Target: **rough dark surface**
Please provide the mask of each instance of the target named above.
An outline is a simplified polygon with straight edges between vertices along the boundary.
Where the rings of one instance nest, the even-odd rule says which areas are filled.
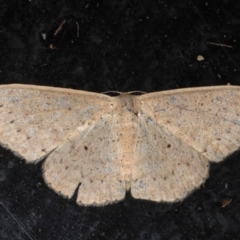
[[[239,52],[240,32],[240,1],[222,0],[205,1],[195,0],[171,1],[161,0],[157,1],[141,0],[124,1],[50,0],[34,0],[24,1],[2,0],[0,4],[0,84],[17,83],[65,87],[98,92],[113,90],[122,91],[140,90],[148,92],[187,87],[231,84],[240,86],[240,56]],[[240,155],[238,151],[221,163],[212,165],[209,177],[205,184],[182,202],[174,204],[164,204],[135,200],[129,194],[123,202],[102,207],[85,207],[77,206],[74,201],[65,199],[55,193],[45,185],[41,173],[41,162],[35,165],[27,164],[7,150],[0,148],[0,239],[35,239],[42,240],[65,239],[147,239],[158,240],[168,239],[172,240],[189,239],[240,239]],[[197,61],[197,55],[203,55],[204,61]],[[225,200],[231,200],[227,206],[222,207]],[[62,30],[54,35],[62,22]],[[79,33],[76,31],[79,24]]]

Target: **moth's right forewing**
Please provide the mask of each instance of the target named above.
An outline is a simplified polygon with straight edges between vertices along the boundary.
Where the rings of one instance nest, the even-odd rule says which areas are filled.
[[[74,136],[83,128],[92,124],[100,119],[105,114],[111,112],[114,107],[114,102],[112,98],[102,94],[59,88],[45,87],[37,86],[12,84],[14,85],[0,85],[0,144],[5,147],[11,150],[17,155],[22,157],[31,162],[41,159],[58,146],[69,140]]]

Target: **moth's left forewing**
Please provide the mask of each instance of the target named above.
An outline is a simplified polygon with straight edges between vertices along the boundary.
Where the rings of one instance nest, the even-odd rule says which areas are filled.
[[[143,95],[141,99],[143,112],[147,112],[159,123],[167,127],[171,132],[180,137],[186,142],[209,159],[209,161],[220,161],[229,154],[239,148],[240,144],[240,87],[236,86],[219,86],[215,87],[208,87],[173,90]]]

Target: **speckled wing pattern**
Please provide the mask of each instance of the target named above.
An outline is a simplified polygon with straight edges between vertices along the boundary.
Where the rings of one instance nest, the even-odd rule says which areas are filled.
[[[43,176],[48,186],[63,196],[71,198],[77,189],[77,203],[84,205],[102,205],[118,201],[123,199],[126,191],[130,190],[133,198],[146,199],[159,202],[163,201],[171,202],[183,199],[193,190],[201,185],[208,177],[209,162],[219,162],[240,147],[240,87],[228,86],[194,88],[166,91],[134,96],[123,94],[118,97],[111,97],[101,94],[67,89],[14,84],[0,86],[0,144],[4,147],[9,149],[30,163],[46,158],[43,164]]]
[[[147,94],[137,97],[139,102],[140,107],[137,132],[137,141],[135,149],[135,158],[132,173],[131,194],[136,198],[170,202],[182,199],[205,181],[208,175],[208,170],[209,162],[218,162],[224,159],[226,156],[235,151],[240,147],[240,87],[230,86],[220,86],[218,87],[206,87],[174,90]]]
[[[44,163],[43,168],[44,177],[49,186],[53,189],[66,197],[71,198],[79,183],[80,185],[77,197],[77,203],[81,205],[101,205],[122,200],[126,193],[124,177],[124,170],[121,161],[122,153],[118,140],[118,136],[115,118],[112,116],[114,112],[105,116],[93,125],[82,131],[75,137],[58,148],[48,157]]]
[[[123,170],[120,163],[121,154],[118,142],[113,140],[118,136],[115,132],[113,115],[114,103],[111,97],[101,94],[58,88],[22,85],[2,85],[0,88],[0,144],[5,147],[11,150],[17,155],[23,158],[28,162],[35,162],[49,155],[43,165],[43,173],[46,183],[56,191],[65,196],[70,198],[80,183],[80,190],[77,199],[78,203],[87,205],[92,204],[99,205],[123,199],[125,195],[125,186]]]

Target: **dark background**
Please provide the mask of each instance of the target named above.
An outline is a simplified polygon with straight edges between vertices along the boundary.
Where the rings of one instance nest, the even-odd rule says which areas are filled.
[[[152,1],[148,0],[117,1],[63,0],[24,0],[0,0],[0,84],[19,83],[71,88],[99,92],[111,90],[124,91],[138,90],[149,92],[187,87],[221,85],[227,84],[240,85],[239,49],[240,45],[240,2],[227,0],[196,1],[186,0],[181,1],[165,0]],[[240,239],[240,153],[237,152],[221,163],[211,165],[210,176],[204,185],[183,201],[175,204],[166,204],[135,200],[128,194],[124,201],[103,207],[84,207],[76,205],[74,201],[64,199],[46,186],[41,175],[41,162],[36,165],[27,164],[7,150],[0,148],[0,239],[50,239],[148,239],[157,240],[168,239],[172,240],[187,239]],[[54,36],[54,33],[65,20],[62,30]],[[222,207],[225,200],[233,200],[226,207]],[[199,55],[204,57],[203,61],[196,60]],[[79,33],[76,29],[79,24]]]

